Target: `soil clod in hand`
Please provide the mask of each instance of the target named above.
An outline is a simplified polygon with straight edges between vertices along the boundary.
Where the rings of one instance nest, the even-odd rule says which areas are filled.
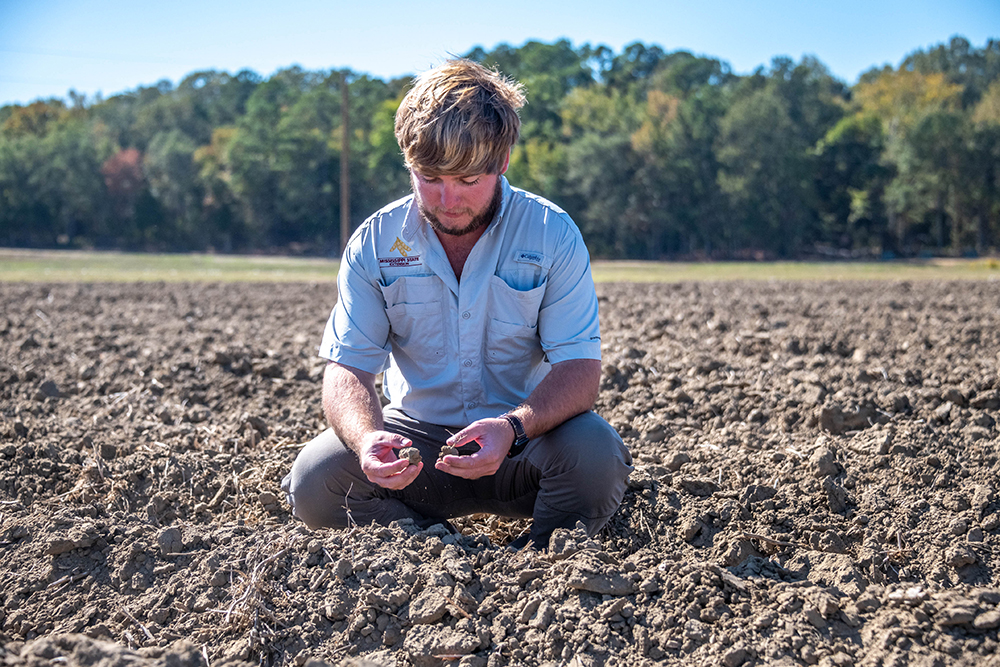
[[[459,455],[458,449],[450,445],[444,445],[440,450],[438,455],[438,459],[440,460],[449,455]]]
[[[400,459],[407,458],[410,465],[415,465],[421,462],[421,456],[419,450],[414,447],[408,447],[400,450],[398,455]]]

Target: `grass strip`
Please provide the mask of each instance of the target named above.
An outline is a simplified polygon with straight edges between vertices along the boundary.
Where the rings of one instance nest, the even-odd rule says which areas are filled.
[[[334,282],[340,265],[337,259],[264,256],[201,254],[155,254],[83,251],[0,249],[0,282],[265,282]],[[1000,280],[1000,259],[981,259],[935,259],[877,262],[651,262],[598,260],[593,262],[592,272],[595,282],[681,282],[749,280],[753,281],[856,280]]]

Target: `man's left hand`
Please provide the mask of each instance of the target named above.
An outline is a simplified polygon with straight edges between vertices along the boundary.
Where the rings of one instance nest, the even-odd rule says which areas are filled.
[[[476,479],[496,473],[515,440],[513,430],[507,420],[499,418],[488,418],[474,422],[447,440],[447,444],[457,447],[476,441],[480,448],[477,452],[467,456],[449,455],[438,460],[435,465],[438,470],[467,479]]]

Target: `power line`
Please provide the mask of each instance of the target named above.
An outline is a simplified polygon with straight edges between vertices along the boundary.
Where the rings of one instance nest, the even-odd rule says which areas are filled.
[[[69,82],[52,80],[26,79],[22,78],[14,78],[0,75],[0,83],[26,84],[31,85],[62,86],[67,86],[72,87],[73,83]]]
[[[0,53],[8,53],[22,55],[46,56],[81,59],[102,60],[115,62],[134,63],[182,64],[180,60],[169,58],[144,58],[126,57],[116,54],[40,49],[18,49],[0,48]]]

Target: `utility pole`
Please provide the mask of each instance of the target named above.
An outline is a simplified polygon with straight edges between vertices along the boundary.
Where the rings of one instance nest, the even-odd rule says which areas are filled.
[[[341,74],[342,116],[342,140],[340,164],[341,198],[341,211],[340,215],[341,227],[341,255],[344,252],[351,234],[350,209],[349,145],[350,129],[349,92],[346,69]]]

